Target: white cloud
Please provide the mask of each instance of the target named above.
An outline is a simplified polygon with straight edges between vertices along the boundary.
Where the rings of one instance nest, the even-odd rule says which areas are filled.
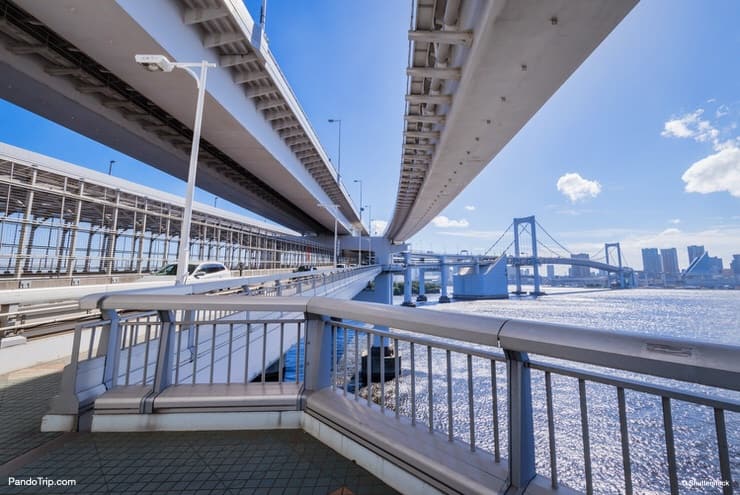
[[[701,118],[704,112],[703,108],[668,121],[664,123],[664,130],[660,133],[664,137],[691,138],[699,142],[712,142],[716,147],[718,144],[719,131],[708,121]]]
[[[442,228],[465,228],[469,226],[469,222],[465,219],[455,220],[449,218],[441,215],[434,218],[431,222],[435,227]]]
[[[388,224],[388,222],[384,220],[372,220],[371,225],[371,235],[375,236],[383,234]]]
[[[677,228],[668,228],[663,231],[658,235],[661,236],[670,236],[678,234],[682,233],[680,232],[682,231]]]
[[[476,207],[471,205],[468,205],[463,208],[468,211],[475,211],[476,209]]]
[[[577,173],[567,173],[559,178],[556,185],[558,190],[569,198],[572,203],[591,197],[594,198],[601,192],[601,186],[599,182],[585,179]]]
[[[727,145],[719,151],[700,160],[691,165],[682,176],[682,180],[686,183],[685,190],[689,192],[695,192],[704,194],[725,191],[736,197],[740,197],[740,148],[736,145]]]
[[[462,231],[443,231],[435,232],[435,235],[450,236],[469,238],[476,239],[485,239],[494,240],[499,238],[503,233],[503,231],[496,231],[474,230],[466,230]]]
[[[668,222],[672,224],[677,225],[681,223],[681,220],[677,218],[673,218],[675,219],[670,219]]]

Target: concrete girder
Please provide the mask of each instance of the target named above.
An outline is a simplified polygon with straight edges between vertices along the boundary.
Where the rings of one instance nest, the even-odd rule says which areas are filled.
[[[265,112],[265,118],[270,121],[284,119],[289,117],[293,117],[293,112],[290,110],[279,110],[281,111]],[[290,122],[290,124],[288,127],[292,127],[298,125],[297,121],[293,122]],[[282,129],[287,127],[281,127],[279,126],[273,126],[275,131]],[[286,122],[280,125],[286,126],[289,122]]]
[[[404,133],[405,137],[410,138],[433,139],[437,139],[441,136],[439,131],[405,131]]]
[[[282,98],[277,99],[257,102],[256,106],[257,110],[266,110],[282,106],[286,104]]]
[[[473,39],[473,35],[472,31],[435,31],[417,30],[415,31],[409,31],[408,38],[410,41],[448,44],[457,45],[471,46]]]
[[[228,44],[245,40],[245,35],[241,32],[225,32],[223,33],[211,33],[205,36],[203,40],[203,45],[207,48],[212,48]]]
[[[299,145],[297,144],[311,143],[310,139],[306,136],[301,134],[302,135],[296,135],[292,137],[288,138],[285,138],[284,141],[290,146]]]
[[[409,122],[417,122],[435,124],[443,124],[445,121],[445,116],[439,115],[405,115],[405,120]]]
[[[403,144],[404,148],[407,149],[414,150],[425,151],[429,152],[434,151],[435,147],[434,145],[428,144]]]
[[[221,7],[195,8],[189,8],[185,10],[183,22],[188,25],[205,22],[211,20],[217,19],[228,16],[230,11],[225,7],[221,6]]]
[[[294,153],[297,153],[305,151],[314,150],[314,146],[311,144],[296,144],[294,145],[290,145],[290,146]]]
[[[452,101],[452,95],[406,95],[405,100],[412,104],[430,103],[431,104],[450,104]]]
[[[253,88],[246,91],[248,98],[256,98],[272,94],[278,94],[279,92],[277,88],[273,86],[269,86],[267,87]]]
[[[461,77],[461,70],[458,68],[442,68],[420,67],[407,68],[407,75],[413,77],[424,77],[448,80],[459,80]]]
[[[284,132],[280,132],[280,137],[284,139],[288,140],[287,139],[299,136],[305,136],[305,133],[302,128],[298,128],[296,129],[291,129]]]
[[[48,74],[54,76],[83,76],[87,73],[82,69],[78,67],[47,67],[43,70]]]
[[[243,84],[258,81],[269,78],[269,76],[266,72],[260,71],[253,72],[241,73],[236,74],[233,78],[234,83],[239,84]]]
[[[259,59],[256,54],[250,53],[248,54],[226,55],[221,55],[219,58],[219,66],[224,67],[229,67],[233,66],[246,64],[252,62],[258,61]],[[235,80],[234,82],[239,83]]]

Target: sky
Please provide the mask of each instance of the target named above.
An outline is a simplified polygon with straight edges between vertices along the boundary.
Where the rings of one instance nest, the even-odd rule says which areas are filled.
[[[702,2],[683,0],[645,0],[636,7],[487,167],[431,224],[410,240],[413,250],[484,253],[510,224],[513,218],[535,215],[539,223],[570,252],[596,254],[605,242],[620,242],[628,265],[642,269],[641,247],[677,248],[681,268],[688,264],[686,245],[702,244],[728,267],[732,254],[740,253],[740,29],[740,2],[729,0]],[[342,119],[341,175],[357,205],[361,187],[353,180],[362,180],[363,204],[370,205],[376,229],[392,218],[400,164],[407,60],[410,1],[384,0],[372,4],[326,0],[307,2],[269,0],[267,18],[269,45],[328,154],[337,163],[337,126],[328,122],[329,118]],[[107,173],[109,160],[116,160],[112,174],[134,181],[156,184],[175,194],[184,194],[185,184],[135,160],[0,100],[0,140]],[[259,0],[245,1],[254,18],[259,18]],[[213,205],[214,195],[198,190],[196,199]],[[240,208],[219,199],[217,206],[244,213]],[[540,234],[545,244],[562,253],[548,238]],[[508,236],[494,248],[493,253],[508,244]]]

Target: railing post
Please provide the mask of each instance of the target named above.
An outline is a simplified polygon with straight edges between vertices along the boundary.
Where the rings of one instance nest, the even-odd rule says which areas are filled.
[[[103,319],[110,321],[109,330],[107,336],[107,342],[105,343],[106,353],[103,378],[103,382],[108,390],[112,389],[117,385],[120,354],[120,343],[121,337],[118,313],[115,310],[105,309],[101,311]],[[102,341],[105,336],[101,335],[101,348],[104,344]]]
[[[312,314],[307,314],[306,333],[304,388],[308,391],[316,391],[330,386],[332,366],[332,334],[330,324],[318,315]]]
[[[175,333],[174,312],[163,310],[158,312],[161,323],[161,327],[158,352],[156,361],[152,391],[148,397],[144,400],[142,413],[153,413],[153,398],[170,385],[172,381],[172,376],[174,352],[174,347],[176,340]]]
[[[523,493],[529,482],[536,476],[533,424],[530,369],[526,365],[528,361],[527,353],[509,351],[505,350],[507,362],[508,390],[509,433],[508,438],[509,480],[510,484],[506,493]]]

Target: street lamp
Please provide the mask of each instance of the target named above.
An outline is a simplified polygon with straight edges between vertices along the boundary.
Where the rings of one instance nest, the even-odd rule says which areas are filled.
[[[371,205],[365,205],[365,208],[367,208],[369,213],[368,215],[369,227],[368,232],[369,230],[369,246],[368,251],[369,265],[373,264],[372,261],[372,238],[373,234],[372,229],[372,214]]]
[[[110,160],[109,163],[108,175],[110,176],[112,173],[112,167],[115,162],[116,164],[116,160]]]
[[[337,184],[340,184],[341,176],[341,123],[341,119],[328,119],[328,123],[338,123],[338,152],[337,175]]]
[[[134,60],[148,70],[154,72],[158,71],[171,72],[176,68],[183,69],[195,79],[198,91],[189,168],[188,178],[180,237],[176,281],[176,285],[183,285],[188,275],[190,232],[199,146],[205,93],[207,69],[217,65],[204,60],[192,63],[180,62],[172,62],[162,55],[136,54]],[[192,69],[200,67],[199,75]]]
[[[363,229],[362,220],[362,212],[364,211],[362,195],[363,189],[363,181],[360,179],[356,179],[352,182],[359,183],[360,187],[360,227],[358,239],[358,266],[362,266],[362,227]]]
[[[333,262],[335,269],[337,265],[337,214],[338,214],[337,210],[340,206],[337,204],[330,204],[318,203],[317,206],[324,208],[328,210],[331,208],[333,212],[334,216],[334,239]]]

